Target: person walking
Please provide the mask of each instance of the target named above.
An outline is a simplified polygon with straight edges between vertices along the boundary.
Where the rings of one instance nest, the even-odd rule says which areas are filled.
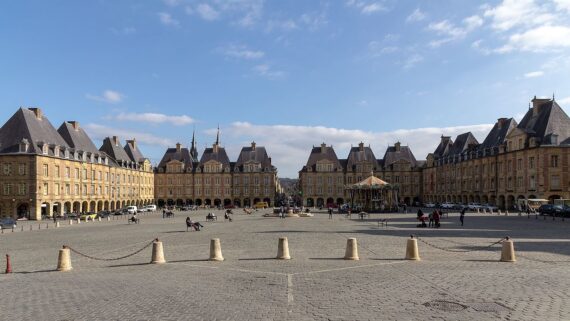
[[[440,219],[441,215],[439,211],[440,210],[435,210],[433,214],[434,226],[432,227],[439,228],[440,226]]]
[[[464,224],[465,208],[463,208],[460,213],[460,217],[459,217],[461,224],[462,227]]]
[[[434,227],[434,216],[437,210],[434,210],[433,212],[428,215],[429,220],[428,227]]]
[[[333,218],[332,213],[333,215],[333,211],[331,207],[328,208],[329,219],[332,219]]]

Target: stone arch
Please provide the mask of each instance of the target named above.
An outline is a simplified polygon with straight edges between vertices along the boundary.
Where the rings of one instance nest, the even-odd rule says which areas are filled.
[[[168,207],[169,206],[173,206],[175,205],[175,201],[172,199],[168,199],[166,203]]]
[[[55,202],[52,206],[52,217],[55,216],[59,216],[63,215],[63,210],[61,202]]]
[[[52,211],[51,204],[48,202],[43,202],[41,205],[41,215],[42,217],[47,216],[51,216],[51,209]]]
[[[309,207],[313,207],[315,206],[314,201],[314,199],[312,198],[307,198],[306,201],[306,206]]]
[[[233,202],[234,206],[237,207],[241,207],[241,202],[239,198],[235,198]]]
[[[513,195],[508,195],[506,203],[506,208],[507,210],[512,209],[515,204],[515,199]]]
[[[186,199],[185,201],[186,205],[194,205],[194,201],[191,199]]]
[[[66,214],[71,213],[72,209],[72,203],[68,201],[69,202],[65,202],[63,208],[63,214]]]
[[[209,206],[213,205],[212,204],[212,203],[211,199],[207,198],[206,200],[205,198],[204,205]]]
[[[87,201],[83,201],[81,205],[81,213],[89,211],[88,210],[89,205]]]
[[[214,199],[214,206],[218,207],[219,206],[223,203],[222,202],[219,198],[215,198],[217,199]]]
[[[103,208],[105,211],[109,211],[110,209],[109,201],[104,201]]]
[[[268,208],[269,207],[273,206],[271,204],[271,199],[266,197],[267,198],[265,198],[262,200],[268,204]]]
[[[158,199],[157,202],[157,206],[161,208],[165,206],[166,202],[162,199]]]
[[[97,204],[97,210],[96,212],[102,211],[103,209],[103,201],[98,201]]]
[[[485,204],[489,203],[488,197],[487,195],[483,195],[481,198],[481,202]]]
[[[254,205],[261,201],[260,198],[256,198],[258,197],[254,198],[253,205]]]
[[[224,207],[228,207],[232,205],[231,199],[226,199],[228,198],[224,199],[223,203],[224,205]]]
[[[328,197],[326,201],[326,205],[327,207],[335,205],[334,204],[334,199],[332,197]]]
[[[198,206],[202,206],[202,200],[200,199],[196,199],[195,201],[195,205]]]
[[[317,198],[316,206],[319,207],[323,207],[325,206],[324,201],[324,199],[322,198]]]
[[[176,202],[176,206],[182,206],[184,205],[184,201],[181,199],[177,199]]]
[[[343,204],[344,204],[344,199],[342,198],[337,198],[336,202],[339,206]]]
[[[26,218],[30,219],[30,207],[29,203],[25,202],[18,204],[16,208],[16,214],[17,218]]]

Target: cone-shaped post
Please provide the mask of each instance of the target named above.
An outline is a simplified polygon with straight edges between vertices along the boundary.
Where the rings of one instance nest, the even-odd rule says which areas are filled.
[[[10,257],[7,253],[6,256],[6,268],[5,273],[7,274],[12,273],[12,269],[11,264]]]
[[[151,263],[154,264],[159,264],[166,263],[164,256],[163,246],[161,241],[158,240],[158,237],[153,243],[152,258]]]
[[[347,241],[346,249],[344,259],[347,260],[359,260],[358,250],[357,243],[357,239],[355,238],[348,238]]]
[[[63,246],[63,248],[59,250],[58,261],[57,270],[63,272],[72,270],[71,260],[70,255],[70,250],[67,246]]]
[[[55,227],[58,228],[60,227],[60,223],[58,220],[55,224]]]
[[[110,221],[111,220],[110,216],[107,216],[107,221]]]
[[[215,238],[210,240],[210,255],[209,260],[212,261],[224,261],[224,259],[222,255],[220,239],[219,238]]]
[[[69,225],[73,225],[73,221],[71,218],[69,221]]]
[[[508,216],[509,214],[508,210],[505,211],[505,216]]]
[[[101,222],[101,217],[98,217],[98,221]]]
[[[503,262],[516,262],[516,258],[514,249],[514,245],[513,241],[508,238],[510,237],[507,237],[505,241],[502,242],[502,246],[501,257],[500,261]]]
[[[80,218],[77,218],[77,224],[80,224],[81,222]]]
[[[407,240],[406,255],[405,259],[410,260],[420,260],[419,252],[417,243],[417,239],[415,239],[412,234],[410,239]]]
[[[278,250],[277,259],[287,260],[291,259],[289,252],[288,241],[287,237],[280,237],[279,240],[278,246]]]

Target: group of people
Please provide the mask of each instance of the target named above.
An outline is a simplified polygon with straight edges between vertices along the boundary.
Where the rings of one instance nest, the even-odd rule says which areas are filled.
[[[421,209],[418,209],[417,215],[417,219],[421,222],[418,226],[419,227],[430,227],[439,228],[440,226],[440,221],[442,216],[440,210],[436,209],[431,213],[426,216]],[[428,225],[426,225],[426,220],[428,220]]]

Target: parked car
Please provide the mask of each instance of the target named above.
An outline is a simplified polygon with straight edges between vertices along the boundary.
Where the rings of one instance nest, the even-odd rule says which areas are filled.
[[[477,203],[468,203],[467,207],[469,210],[473,210],[474,211],[481,208],[481,205]]]
[[[441,204],[441,208],[446,209],[451,209],[456,205],[454,204],[449,202],[445,202]]]
[[[488,211],[494,211],[494,212],[498,211],[498,207],[494,205],[488,204],[484,204],[480,207]]]
[[[544,204],[539,207],[538,212],[542,215],[551,215],[559,216],[563,213],[563,209],[562,205]]]
[[[0,230],[3,229],[12,229],[17,227],[17,221],[12,218],[11,218],[8,217],[1,220],[0,221]]]
[[[109,211],[101,211],[97,213],[97,215],[98,217],[105,218],[109,216],[110,214],[111,216],[111,212]]]
[[[113,211],[113,215],[117,215],[115,216],[126,214],[126,209],[120,209],[116,210],[114,213]]]
[[[255,208],[260,209],[264,209],[269,207],[268,203],[266,202],[257,202],[254,206]]]
[[[137,206],[128,206],[126,209],[128,214],[133,214],[137,213],[138,209]]]
[[[436,204],[435,203],[427,202],[429,203],[425,203],[424,206],[428,208],[432,208],[436,207]]]
[[[93,220],[97,218],[97,213],[91,212],[87,213],[85,213],[80,216],[81,221],[82,220],[85,220],[90,219],[88,220]]]
[[[463,204],[457,203],[459,204],[455,204],[453,207],[454,210],[462,210],[466,208],[467,208],[467,206]]]

